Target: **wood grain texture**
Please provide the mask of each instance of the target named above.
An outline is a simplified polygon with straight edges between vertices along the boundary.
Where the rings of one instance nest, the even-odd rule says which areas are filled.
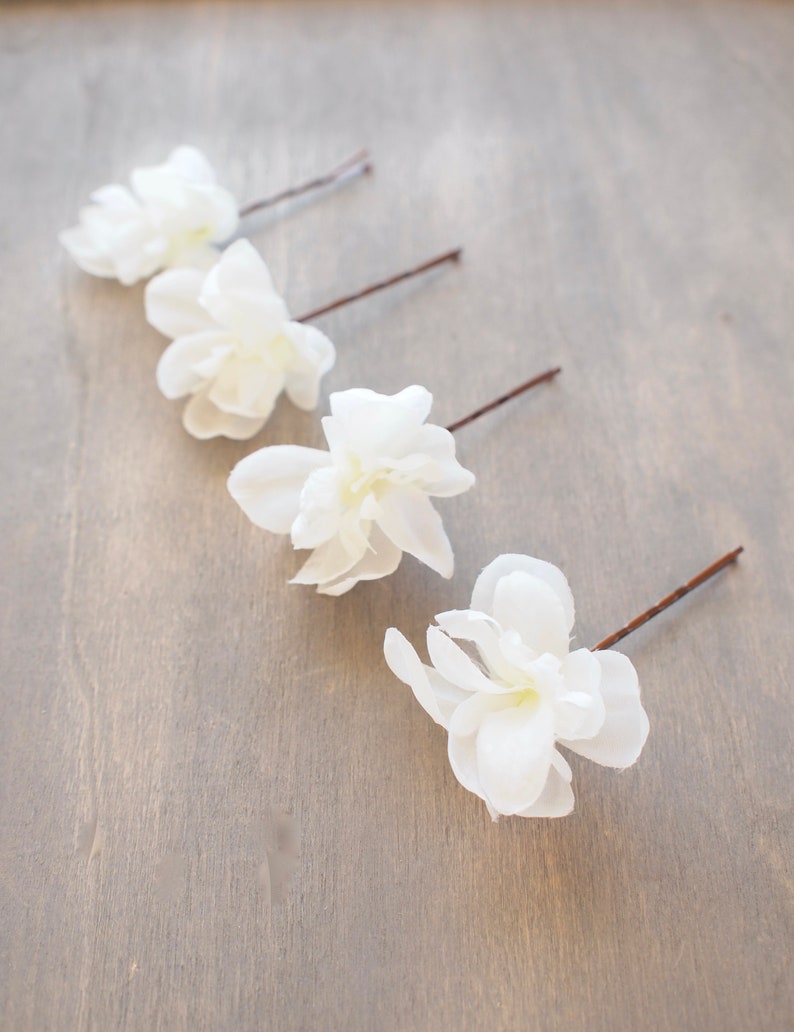
[[[7,1030],[611,1030],[779,1030],[792,1025],[791,718],[792,515],[794,8],[784,3],[569,2],[565,3],[25,3],[0,7],[3,169],[2,216],[3,433],[0,793],[0,1024]],[[459,432],[459,455],[478,474],[477,490],[442,505],[458,563],[451,583],[406,558],[396,575],[333,600],[285,584],[299,562],[286,543],[254,529],[225,494],[226,473],[254,445],[190,440],[153,380],[163,340],[143,322],[142,292],[81,275],[55,243],[91,190],[189,140],[205,149],[241,200],[262,195],[324,170],[365,144],[377,160],[374,176],[253,219],[245,226],[296,312],[461,243],[464,262],[324,318],[340,354],[324,392],[357,384],[391,392],[418,380],[435,392],[434,420],[444,425],[535,373],[561,363],[558,379]],[[485,808],[454,781],[442,734],[383,665],[383,630],[396,624],[416,643],[435,612],[466,604],[476,572],[500,551],[530,551],[564,568],[578,600],[577,643],[591,644],[738,543],[742,561],[622,643],[639,670],[652,733],[639,765],[619,775],[573,757],[577,812],[563,821],[489,821]],[[256,443],[320,443],[318,418],[282,404]]]

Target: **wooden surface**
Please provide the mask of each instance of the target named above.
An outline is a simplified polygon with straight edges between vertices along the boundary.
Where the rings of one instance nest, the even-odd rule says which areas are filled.
[[[782,3],[571,3],[221,3],[14,4],[0,8],[3,151],[1,316],[3,329],[2,714],[0,729],[0,1017],[3,1029],[180,1030],[780,1030],[792,1025],[791,727],[792,501],[794,5]],[[459,456],[479,477],[475,491],[442,504],[458,567],[449,583],[407,558],[395,576],[333,600],[284,583],[300,563],[285,541],[255,530],[225,494],[226,473],[254,444],[192,441],[153,381],[163,340],[143,322],[142,292],[82,275],[55,242],[92,190],[186,141],[204,148],[241,201],[281,188],[369,145],[378,164],[374,176],[246,224],[295,312],[462,242],[465,262],[323,319],[340,352],[324,393],[358,384],[389,392],[419,381],[435,392],[434,420],[445,424],[552,363],[563,365],[561,378],[458,433]],[[577,598],[579,644],[593,643],[731,547],[745,545],[741,562],[622,644],[639,670],[652,733],[638,766],[619,775],[573,756],[577,812],[563,821],[491,820],[449,771],[444,736],[382,662],[383,629],[394,623],[418,644],[434,613],[466,604],[477,571],[500,551],[527,551],[563,566]],[[321,443],[318,418],[283,404],[256,443]]]

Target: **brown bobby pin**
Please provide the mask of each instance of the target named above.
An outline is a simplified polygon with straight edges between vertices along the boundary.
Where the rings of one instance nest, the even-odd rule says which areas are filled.
[[[446,262],[457,260],[462,252],[462,248],[456,248],[406,271],[379,282],[373,284],[363,289],[312,310],[298,317],[295,321],[300,322],[306,322],[356,301],[420,274]]]
[[[739,546],[716,561],[683,585],[679,587],[643,613],[636,617],[619,630],[610,635],[591,648],[591,652],[607,649],[669,607],[675,602],[712,577],[725,567],[734,562],[743,551],[743,546]]]
[[[464,426],[537,385],[550,380],[561,372],[561,367],[558,366],[536,376],[464,417],[450,424],[445,428],[450,432],[454,432]]]
[[[341,182],[372,170],[372,163],[367,150],[360,150],[326,174],[280,192],[271,196],[250,202],[240,207],[239,215],[243,217],[312,191],[320,189],[336,182]]]

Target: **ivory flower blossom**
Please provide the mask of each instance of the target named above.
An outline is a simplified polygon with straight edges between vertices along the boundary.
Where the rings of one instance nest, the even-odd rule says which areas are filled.
[[[378,579],[395,571],[405,550],[448,579],[453,573],[453,553],[439,516],[429,499],[458,495],[473,486],[474,475],[457,463],[453,436],[442,427],[426,423],[433,397],[424,387],[413,385],[390,397],[367,389],[352,389],[330,395],[331,416],[321,420],[330,451],[294,446],[272,446],[261,449],[239,462],[228,479],[229,491],[253,523],[275,533],[290,534],[294,548],[314,550],[291,583],[315,584],[319,593],[341,595],[361,580]]]
[[[207,274],[195,269],[174,269],[163,272],[150,281],[145,290],[146,318],[156,329],[172,340],[157,365],[157,383],[164,395],[172,399],[189,396],[183,415],[183,426],[193,436],[203,439],[219,436],[242,440],[252,437],[263,427],[283,389],[295,405],[309,411],[317,405],[320,379],[333,365],[336,352],[330,340],[316,328],[291,321],[284,301],[275,290],[266,264],[248,241],[238,240],[225,250]]]
[[[448,731],[448,753],[453,772],[463,786],[483,799],[493,819],[503,815],[554,817],[567,815],[574,806],[570,769],[557,744],[610,767],[623,768],[635,763],[647,738],[649,724],[641,703],[637,674],[627,656],[611,651],[569,650],[569,636],[574,620],[574,603],[565,575],[552,564],[523,555],[501,555],[485,568],[474,585],[470,610],[454,610],[436,615],[437,626],[428,627],[427,644],[432,666],[424,665],[403,635],[393,627],[385,633],[384,658],[395,675],[411,687],[418,701],[432,718]],[[476,659],[454,641],[463,640]]]
[[[132,190],[120,184],[107,185],[91,193],[92,204],[81,208],[78,225],[62,232],[58,238],[82,269],[96,276],[118,279],[125,286],[147,278],[162,268],[180,266],[205,267],[218,256],[212,245],[228,239],[236,230],[238,223],[238,205],[230,193],[216,184],[214,171],[203,154],[194,147],[182,146],[172,151],[166,162],[158,166],[135,168],[130,175]]]

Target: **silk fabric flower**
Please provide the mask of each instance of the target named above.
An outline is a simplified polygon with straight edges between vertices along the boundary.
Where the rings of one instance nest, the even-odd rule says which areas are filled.
[[[211,245],[228,239],[236,230],[239,220],[237,203],[228,191],[216,184],[214,171],[204,155],[194,147],[182,146],[172,151],[166,162],[158,166],[135,168],[130,175],[132,190],[120,184],[105,185],[91,195],[92,204],[80,209],[78,225],[62,232],[58,238],[82,269],[96,276],[114,278],[127,285],[149,277],[160,269],[179,266],[208,267],[217,257],[217,252]]]
[[[387,663],[395,675],[411,687],[418,701],[433,719],[448,731],[448,753],[453,772],[462,785],[484,800],[493,819],[501,815],[560,817],[574,809],[570,767],[556,746],[560,745],[604,765],[623,769],[637,761],[650,727],[641,703],[637,674],[627,656],[611,651],[569,650],[569,637],[574,621],[574,602],[563,572],[548,562],[522,555],[501,555],[483,570],[474,587],[470,609],[440,613],[426,635],[432,666],[424,665],[403,635],[393,627],[386,632],[384,650]],[[463,640],[468,651],[453,640]]]
[[[157,364],[157,383],[166,398],[190,397],[183,412],[183,425],[190,434],[201,439],[221,436],[241,440],[254,436],[264,425],[283,389],[296,406],[311,411],[317,404],[321,377],[335,362],[333,343],[317,329],[291,320],[285,304],[274,288],[267,266],[248,240],[239,240],[226,249],[207,274],[195,269],[174,269],[162,273],[148,283],[145,293],[146,319],[172,341]]]
[[[331,415],[321,421],[330,451],[294,446],[272,446],[261,449],[239,462],[228,479],[229,491],[253,523],[274,533],[290,534],[294,548],[314,550],[291,583],[314,584],[320,593],[339,596],[360,581],[380,578],[395,571],[405,550],[446,578],[453,574],[453,553],[440,517],[430,501],[431,497],[451,497],[467,490],[474,484],[474,475],[457,463],[453,436],[442,427],[426,423],[433,397],[424,387],[413,385],[390,397],[365,389],[353,389],[330,395]]]

